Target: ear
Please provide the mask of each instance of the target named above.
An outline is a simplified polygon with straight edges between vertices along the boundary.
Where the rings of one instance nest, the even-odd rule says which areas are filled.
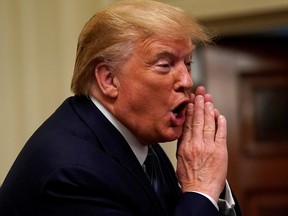
[[[116,78],[113,72],[109,66],[104,62],[97,65],[94,72],[95,72],[96,82],[97,82],[99,87],[103,94],[109,97],[116,98],[118,95],[118,83]]]

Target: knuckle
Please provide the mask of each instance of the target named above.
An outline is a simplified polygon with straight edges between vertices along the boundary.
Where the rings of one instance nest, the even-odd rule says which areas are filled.
[[[203,122],[199,120],[195,120],[192,125],[194,126],[192,127],[203,127],[204,125],[204,123]]]
[[[205,131],[209,132],[213,132],[214,134],[215,128],[213,126],[209,125],[205,125],[204,128]]]

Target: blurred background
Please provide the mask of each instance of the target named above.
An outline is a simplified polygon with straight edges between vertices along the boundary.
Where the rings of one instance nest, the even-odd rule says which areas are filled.
[[[214,45],[198,49],[194,57],[196,62],[193,66],[194,85],[205,85],[208,91],[213,94],[216,105],[227,118],[229,127],[228,145],[229,153],[229,170],[228,179],[239,199],[245,216],[288,216],[288,206],[288,0],[161,0],[187,10],[212,32],[216,35]],[[86,21],[97,11],[115,0],[0,0],[0,144],[0,186],[19,152],[27,140],[45,119],[51,115],[64,99],[71,95],[70,82],[72,76],[78,35]],[[162,144],[175,166],[175,156],[176,142]]]

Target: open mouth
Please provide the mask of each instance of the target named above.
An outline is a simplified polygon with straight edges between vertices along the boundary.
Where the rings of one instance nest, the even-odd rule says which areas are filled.
[[[186,107],[188,103],[189,102],[182,102],[182,103],[178,105],[175,109],[172,110],[172,114],[173,113],[175,117],[179,117],[180,114],[182,114]]]

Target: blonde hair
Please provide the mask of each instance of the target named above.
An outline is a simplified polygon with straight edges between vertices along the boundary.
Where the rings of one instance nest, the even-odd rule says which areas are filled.
[[[79,36],[77,50],[75,66],[71,86],[72,91],[77,95],[88,95],[91,82],[94,80],[94,70],[97,64],[104,61],[108,63],[111,68],[116,68],[123,61],[131,55],[135,44],[150,37],[155,37],[161,39],[173,40],[186,39],[190,40],[195,44],[210,42],[209,36],[196,21],[182,10],[178,8],[159,2],[151,0],[123,0],[115,3],[103,10],[95,14],[85,25]]]

